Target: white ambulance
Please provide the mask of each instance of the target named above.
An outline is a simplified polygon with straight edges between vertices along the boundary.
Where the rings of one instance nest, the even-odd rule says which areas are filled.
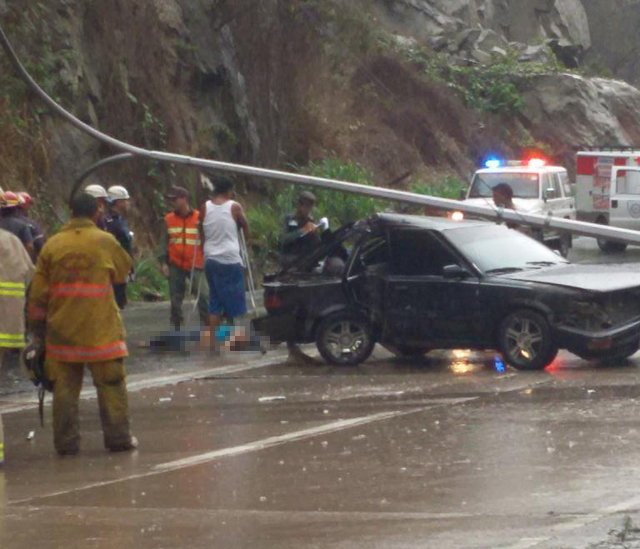
[[[467,203],[494,207],[492,190],[498,184],[507,183],[513,191],[513,201],[516,212],[546,215],[550,214],[557,218],[576,219],[575,203],[566,168],[548,165],[544,159],[534,158],[524,161],[505,161],[495,158],[485,161],[485,167],[476,171],[466,195],[462,197]],[[542,232],[534,229],[533,234],[551,248],[559,250],[565,258],[572,244],[571,233],[547,229]]]
[[[640,150],[621,148],[613,149],[598,149],[578,152],[576,164],[576,203],[579,220],[593,222],[627,229],[640,230]],[[620,252],[626,249],[627,244],[598,239],[598,245],[604,252]]]

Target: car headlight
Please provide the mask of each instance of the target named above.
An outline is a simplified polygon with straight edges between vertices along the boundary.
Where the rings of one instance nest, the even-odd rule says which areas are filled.
[[[613,327],[613,321],[605,309],[600,304],[588,301],[573,301],[569,303],[566,311],[561,316],[561,323],[567,326],[589,331],[597,331]]]

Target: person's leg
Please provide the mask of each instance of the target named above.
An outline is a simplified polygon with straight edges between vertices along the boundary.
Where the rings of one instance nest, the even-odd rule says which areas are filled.
[[[131,436],[129,414],[128,397],[125,379],[126,375],[123,358],[109,361],[92,363],[88,365],[92,373],[93,381],[97,391],[99,408],[104,438],[105,447],[113,451],[122,451],[131,450],[137,447],[137,441]]]
[[[209,314],[209,284],[202,270],[196,270],[194,273],[193,287],[192,292],[194,297],[198,297],[198,301],[197,305],[198,307],[201,325],[206,325]],[[198,294],[198,288],[199,290],[199,297]]]
[[[182,304],[183,304],[186,287],[186,280],[189,273],[170,263],[169,268],[169,286],[171,306],[170,320],[172,325],[175,330],[179,330],[181,328],[183,321]]]
[[[54,442],[55,449],[60,455],[75,454],[79,451],[80,442],[78,408],[78,402],[82,384],[84,364],[80,363],[66,363],[47,358],[45,366],[46,375],[53,385],[53,420]]]
[[[218,291],[221,297],[222,308],[231,319],[241,319],[247,312],[244,273],[241,264],[235,265],[221,265],[220,268],[217,282],[218,286]]]
[[[216,328],[221,324],[222,316],[222,296],[220,292],[219,273],[220,265],[215,261],[210,259],[205,262],[205,273],[209,288],[209,313],[207,323],[207,329],[203,331],[203,335],[201,341],[202,348],[214,348],[216,345],[215,336]]]

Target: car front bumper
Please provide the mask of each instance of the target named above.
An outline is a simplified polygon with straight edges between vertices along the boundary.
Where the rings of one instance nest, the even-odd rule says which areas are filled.
[[[564,326],[557,326],[554,331],[555,340],[560,348],[564,348],[582,357],[589,358],[603,358],[614,356],[620,352],[638,344],[640,340],[640,318],[622,326],[598,332],[590,332]]]

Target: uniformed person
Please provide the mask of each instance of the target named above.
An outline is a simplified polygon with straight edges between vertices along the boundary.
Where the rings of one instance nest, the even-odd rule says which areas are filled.
[[[311,216],[312,211],[316,201],[316,197],[310,191],[304,191],[299,195],[295,210],[293,213],[285,215],[282,225],[279,241],[280,247],[280,260],[281,266],[285,267],[292,264],[296,259],[311,252],[319,246],[321,241],[319,227]]]
[[[40,254],[30,291],[28,313],[30,329],[36,338],[46,343],[46,375],[53,385],[53,424],[55,449],[61,455],[78,453],[80,445],[78,405],[85,364],[90,369],[97,392],[105,446],[112,451],[128,451],[137,448],[137,440],[131,436],[124,359],[128,354],[123,323],[113,295],[112,284],[124,282],[132,266],[131,258],[112,235],[99,229],[95,224],[99,214],[97,198],[81,192],[71,202],[72,219],[54,236],[47,241]]]
[[[1,369],[4,353],[10,349],[19,349],[25,346],[24,330],[25,326],[24,317],[26,288],[34,269],[32,262],[25,248],[17,237],[5,230],[0,229],[0,367]],[[4,460],[4,445],[2,419],[0,415],[0,465]]]
[[[107,191],[109,198],[109,206],[107,211],[104,216],[105,230],[113,235],[127,253],[132,257],[132,243],[133,233],[131,232],[127,223],[126,216],[130,207],[130,196],[126,188],[122,186],[111,186]],[[127,283],[114,284],[114,293],[116,301],[120,309],[124,309],[127,303]]]

